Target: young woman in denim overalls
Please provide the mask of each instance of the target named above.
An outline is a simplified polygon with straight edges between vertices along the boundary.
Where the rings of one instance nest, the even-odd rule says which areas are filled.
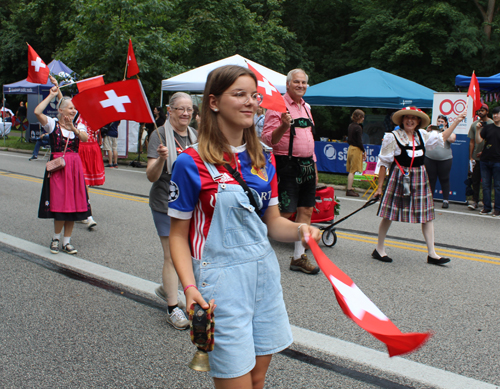
[[[187,307],[196,302],[206,309],[211,305],[215,307],[215,347],[209,354],[211,372],[216,388],[263,388],[266,374],[272,355],[288,347],[293,341],[280,283],[280,267],[268,238],[288,242],[303,240],[308,236],[319,241],[319,229],[280,218],[274,156],[259,143],[254,127],[253,118],[262,97],[257,91],[256,76],[246,68],[230,65],[215,69],[208,76],[204,94],[198,144],[181,154],[174,165],[170,190],[169,214],[172,218],[170,240],[172,258],[185,292]],[[238,180],[239,176],[249,188],[250,197]]]

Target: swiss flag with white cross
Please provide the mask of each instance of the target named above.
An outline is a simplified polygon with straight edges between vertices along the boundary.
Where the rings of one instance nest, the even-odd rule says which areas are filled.
[[[332,285],[337,301],[345,315],[366,331],[386,345],[390,357],[409,353],[421,347],[431,336],[431,332],[419,333],[402,333],[362,291],[357,286],[346,274],[335,265],[330,260],[321,250],[318,245],[313,239],[309,239],[308,243],[312,253],[319,267]]]
[[[278,90],[263,76],[252,66],[247,61],[248,68],[256,75],[258,82],[257,89],[259,93],[263,95],[263,100],[260,106],[264,108],[272,110],[283,113],[287,110],[285,102],[282,96]]]
[[[130,120],[142,123],[154,123],[154,118],[152,113],[141,83],[138,79],[132,79],[108,84],[86,90],[73,97],[72,101],[75,107],[86,120],[90,127],[97,129],[102,127],[112,122],[122,120]]]
[[[29,82],[39,84],[47,84],[50,70],[33,48],[28,44],[28,75],[26,80]]]

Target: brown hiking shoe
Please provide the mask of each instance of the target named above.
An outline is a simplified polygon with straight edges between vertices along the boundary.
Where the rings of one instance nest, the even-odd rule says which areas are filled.
[[[299,259],[295,259],[291,258],[290,269],[290,270],[297,271],[301,271],[308,274],[317,274],[319,271],[319,267],[312,264],[308,258],[306,254],[302,254],[300,258]]]
[[[357,192],[352,189],[346,191],[346,196],[358,197],[360,196]]]

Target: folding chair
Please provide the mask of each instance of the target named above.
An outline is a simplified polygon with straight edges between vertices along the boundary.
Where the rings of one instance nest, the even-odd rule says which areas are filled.
[[[44,146],[40,147],[40,151],[45,151],[44,155],[43,155],[42,159],[45,159],[46,156],[48,160],[50,160],[51,152],[51,150],[50,145],[46,145],[48,146]]]
[[[369,188],[365,192],[362,197],[366,196],[370,191],[370,193],[367,199],[369,201],[378,188],[378,171],[376,162],[364,162],[363,165],[364,169],[362,173],[355,173],[354,180],[358,181],[367,182],[369,183]]]
[[[19,138],[19,142],[26,142],[25,138],[24,137],[23,132],[26,131],[26,133],[29,129],[29,122],[27,118],[25,118],[21,124],[21,137]]]

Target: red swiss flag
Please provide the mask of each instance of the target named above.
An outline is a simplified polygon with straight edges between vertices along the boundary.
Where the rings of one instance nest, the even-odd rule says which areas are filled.
[[[129,78],[139,73],[139,69],[135,56],[133,48],[131,39],[129,39],[128,53],[127,56],[127,78]]]
[[[39,84],[47,84],[50,71],[46,64],[42,60],[31,46],[28,43],[28,76],[26,80],[29,82]]]
[[[350,278],[335,265],[330,260],[321,250],[318,245],[313,239],[309,239],[308,243],[311,250],[318,265],[332,285],[338,302],[343,312],[357,324],[376,338],[386,344],[388,351],[390,357],[412,352],[424,344],[430,337],[431,333],[409,333],[403,334],[355,284]]]
[[[78,90],[80,93],[88,89],[100,86],[105,85],[105,83],[102,75],[98,76],[97,76],[86,79],[76,82]]]
[[[467,95],[468,97],[471,96],[473,101],[473,116],[481,107],[481,102],[480,97],[481,99],[479,83],[474,71],[470,82],[470,83]]]
[[[121,81],[85,90],[73,97],[72,101],[79,113],[84,117],[91,128],[97,129],[112,122],[120,120],[130,120],[142,123],[154,123],[154,118],[151,111],[141,83],[137,78],[131,80]]]
[[[247,61],[248,68],[256,75],[258,82],[257,89],[259,93],[263,95],[263,100],[260,106],[264,108],[272,110],[283,113],[287,111],[286,105],[284,100],[282,96],[276,88],[263,76],[252,66]]]

